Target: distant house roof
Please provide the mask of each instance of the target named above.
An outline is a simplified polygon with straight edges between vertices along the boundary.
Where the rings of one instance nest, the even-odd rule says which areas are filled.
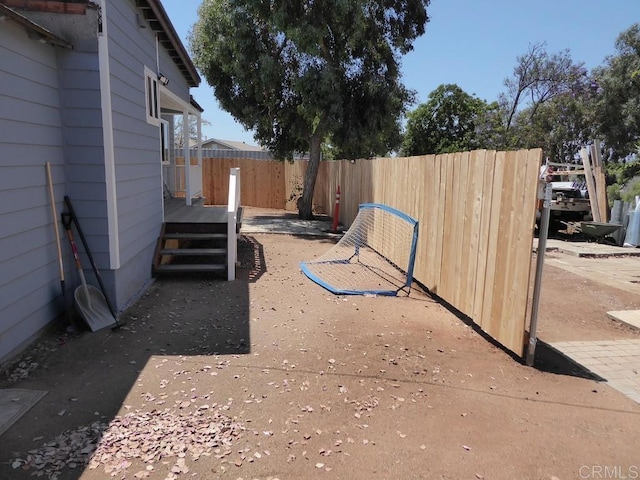
[[[213,138],[202,141],[202,148],[207,149],[223,149],[243,151],[265,151],[265,149],[259,146],[251,145],[247,144],[243,142],[227,140],[218,139]]]
[[[136,0],[136,5],[144,18],[149,24],[153,32],[157,34],[159,42],[167,51],[191,87],[196,87],[200,84],[201,79],[190,57],[171,22],[160,0]],[[23,25],[52,43],[68,46],[68,42],[60,44],[56,36],[50,32],[16,13],[15,10],[41,11],[53,13],[70,14],[82,13],[84,8],[88,5],[93,5],[87,0],[77,0],[73,1],[65,0],[54,1],[30,0],[0,0],[0,5],[4,6],[0,12],[1,16],[9,17],[12,12],[23,19],[11,16],[12,20],[22,22]],[[28,21],[31,25],[25,24],[23,20]]]

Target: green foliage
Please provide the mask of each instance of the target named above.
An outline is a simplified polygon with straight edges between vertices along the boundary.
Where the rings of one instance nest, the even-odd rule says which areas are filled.
[[[599,134],[603,137],[606,144],[612,151],[612,158],[622,158],[634,150],[640,136],[640,67],[640,24],[636,23],[619,35],[615,44],[618,54],[607,58],[605,65],[594,70],[595,83],[598,88],[598,99],[596,104],[595,113]]]
[[[613,205],[615,200],[621,200],[621,186],[617,183],[612,183],[614,184],[607,185],[606,189],[608,202],[610,209]]]
[[[640,195],[640,159],[634,161],[625,163],[611,162],[605,164],[606,183],[608,184],[607,193],[610,205],[615,200],[622,200],[628,202],[632,202],[636,195]]]
[[[457,85],[449,84],[440,86],[430,93],[427,102],[418,106],[415,110],[409,113],[404,137],[401,150],[403,156],[446,153],[469,150],[477,148],[481,145],[479,132],[490,120],[488,113],[490,109],[486,102],[466,93]]]
[[[640,160],[634,160],[636,161],[624,163],[610,162],[605,165],[605,169],[607,178],[607,183],[617,183],[623,186],[636,176],[640,176]]]
[[[199,9],[199,18],[190,35],[189,41],[194,62],[213,89],[221,107],[232,114],[245,128],[255,131],[256,140],[280,158],[289,158],[296,152],[310,151],[310,165],[319,162],[321,141],[329,137],[334,148],[347,158],[365,157],[390,151],[399,144],[400,120],[414,96],[400,81],[399,62],[402,55],[412,50],[413,41],[423,33],[428,19],[426,9],[430,0],[322,0],[293,2],[282,0],[204,0]],[[302,206],[311,215],[311,200],[316,177],[306,178]],[[307,169],[311,177],[317,167]]]
[[[567,49],[555,54],[549,54],[544,43],[530,46],[528,51],[523,55],[518,57],[513,76],[505,80],[506,92],[500,96],[500,104],[503,117],[503,130],[502,145],[506,148],[543,148],[544,155],[555,161],[571,161],[581,146],[594,137],[590,111],[591,99],[590,80],[586,70],[582,64],[573,62]]]
[[[636,196],[640,196],[640,177],[636,177],[630,181],[628,185],[625,186],[624,190],[621,194],[621,199],[626,202],[633,202]]]
[[[539,107],[560,95],[575,93],[576,89],[581,89],[587,72],[583,65],[574,63],[568,50],[553,54],[548,54],[545,43],[538,43],[530,46],[525,54],[517,58],[512,77],[506,79],[504,84],[508,91],[501,96],[500,101],[505,115],[504,122],[505,131],[510,131],[517,116],[525,107],[528,111],[529,121],[533,121]]]
[[[199,10],[199,18],[190,35],[190,44],[195,63],[214,90],[220,105],[248,129],[255,130],[257,140],[279,156],[289,158],[295,152],[309,151],[310,138],[315,135],[323,139],[331,135],[333,145],[350,157],[367,156],[380,151],[388,151],[398,139],[399,121],[413,95],[399,81],[399,56],[411,50],[413,40],[425,31],[427,0],[392,2],[387,7],[379,2],[360,0],[300,2],[245,0],[205,0]]]
[[[512,132],[513,133],[512,146],[519,148],[542,148],[544,156],[558,162],[571,162],[582,146],[588,144],[595,136],[595,129],[590,115],[591,95],[590,90],[576,88],[575,92],[559,95],[538,106],[534,115],[530,107],[517,114]]]

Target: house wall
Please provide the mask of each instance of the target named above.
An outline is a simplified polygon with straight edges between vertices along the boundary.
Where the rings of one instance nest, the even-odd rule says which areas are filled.
[[[65,176],[62,120],[60,114],[59,80],[56,56],[56,48],[29,38],[24,30],[10,22],[2,22],[0,29],[0,361],[25,345],[63,309],[58,261],[52,214],[49,199],[45,164],[50,161],[58,213],[62,210]],[[66,243],[63,229],[60,234],[62,246]]]
[[[66,188],[64,194],[69,196],[92,255],[100,269],[105,283],[111,292],[113,288],[113,276],[108,273],[109,264],[106,195],[101,101],[100,96],[100,75],[98,59],[98,45],[97,36],[91,39],[74,41],[74,50],[58,50],[58,62],[60,83],[61,113],[63,123]],[[97,286],[88,258],[81,253],[81,260],[88,282]],[[78,247],[82,253],[84,249],[78,238]],[[70,250],[65,242],[65,250]]]
[[[115,297],[119,307],[126,305],[134,294],[150,280],[153,253],[163,220],[162,214],[163,200],[160,130],[158,126],[146,122],[145,103],[144,66],[155,72],[158,70],[155,35],[150,26],[140,27],[138,20],[143,17],[136,9],[134,0],[114,0],[107,3],[106,17],[108,22],[111,92],[114,134],[120,268],[114,271]],[[183,76],[163,48],[159,46],[160,71],[170,79],[167,88],[189,102],[189,88]]]
[[[165,196],[172,196],[177,189],[176,186],[176,169],[175,165],[176,159],[175,148],[175,135],[172,134],[175,132],[175,116],[171,114],[165,114],[162,118],[168,122],[169,135],[168,152],[168,157],[169,163],[163,166],[163,170],[162,172],[164,185],[166,185]]]
[[[155,35],[150,25],[140,28],[134,0],[110,0],[106,5],[113,127],[119,268],[111,269],[110,240],[101,91],[101,78],[98,37],[85,36],[73,40],[73,50],[55,47],[30,39],[25,30],[9,22],[2,22],[0,30],[0,361],[15,354],[56,317],[71,310],[73,292],[79,283],[64,230],[58,221],[67,295],[62,295],[53,217],[49,200],[45,163],[51,163],[58,218],[64,208],[63,195],[70,197],[110,297],[118,310],[124,309],[150,280],[152,255],[162,222],[161,144],[159,127],[146,122],[144,67],[158,71]],[[189,101],[189,84],[161,46],[159,55],[160,71],[170,79],[169,89],[185,101]],[[88,258],[80,252],[88,283],[96,284]]]

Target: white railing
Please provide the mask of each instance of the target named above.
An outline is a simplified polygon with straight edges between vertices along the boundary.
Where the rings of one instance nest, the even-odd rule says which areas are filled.
[[[227,245],[227,261],[228,281],[235,280],[235,271],[237,259],[237,234],[238,212],[240,205],[240,168],[230,168],[229,184],[228,203],[227,216],[228,214]]]
[[[191,198],[196,198],[202,196],[202,188],[203,184],[202,179],[202,169],[200,165],[190,165],[190,174],[189,178],[190,184],[190,192]]]

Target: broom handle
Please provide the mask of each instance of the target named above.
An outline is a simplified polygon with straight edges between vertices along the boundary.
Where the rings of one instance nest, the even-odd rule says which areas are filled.
[[[50,201],[53,217],[53,221],[54,225],[59,267],[61,281],[64,286],[64,271],[61,248],[61,244],[59,236],[58,219],[55,202],[50,164],[50,162],[46,162],[46,167],[49,190]]]
[[[69,196],[64,196],[64,201],[69,211],[69,214],[74,224],[79,235],[85,251],[104,297],[108,308],[111,313],[118,322],[116,312],[109,298],[104,284],[99,271],[90,250],[86,239],[81,228],[76,214],[70,199]]]

